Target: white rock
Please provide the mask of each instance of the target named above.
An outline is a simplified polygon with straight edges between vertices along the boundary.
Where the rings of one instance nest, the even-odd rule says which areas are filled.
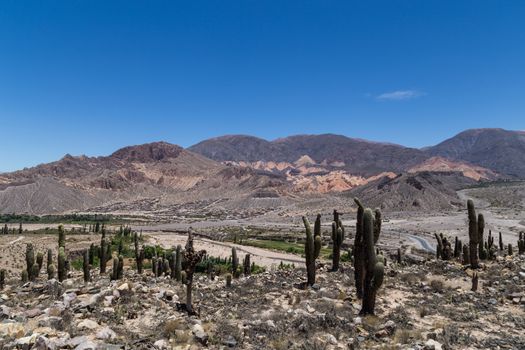
[[[122,291],[126,291],[130,289],[129,286],[129,285],[127,282],[122,284],[117,288],[117,290]]]
[[[98,328],[99,327],[98,323],[92,320],[88,319],[85,319],[80,322],[79,323],[77,326],[79,329],[86,329],[93,330]]]
[[[162,340],[157,340],[154,344],[155,347],[159,349],[165,350],[170,348],[168,341],[164,339],[160,339]]]
[[[442,345],[438,342],[436,340],[430,339],[425,342],[425,346],[424,349],[427,350],[442,350]]]
[[[116,333],[111,329],[109,327],[105,327],[101,329],[96,333],[96,338],[99,339],[113,339],[117,337]]]

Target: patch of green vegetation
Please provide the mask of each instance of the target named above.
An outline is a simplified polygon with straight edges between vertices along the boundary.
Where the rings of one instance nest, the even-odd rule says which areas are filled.
[[[304,255],[304,244],[277,240],[266,240],[248,239],[243,241],[239,244],[246,245],[266,249],[282,251],[288,253],[299,255]],[[331,254],[331,249],[323,247],[320,254],[322,258],[328,258]]]

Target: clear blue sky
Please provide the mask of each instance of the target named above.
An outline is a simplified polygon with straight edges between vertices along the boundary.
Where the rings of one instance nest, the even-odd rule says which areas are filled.
[[[525,129],[525,0],[382,1],[279,0],[155,1],[36,1],[2,0],[0,4],[0,130],[3,140],[0,149],[0,171],[8,171],[58,159],[65,154],[106,155],[122,146],[161,140],[187,146],[209,137],[225,134],[250,134],[269,139],[300,133],[334,133],[419,147],[434,144],[464,129],[478,127],[500,127],[508,129]]]

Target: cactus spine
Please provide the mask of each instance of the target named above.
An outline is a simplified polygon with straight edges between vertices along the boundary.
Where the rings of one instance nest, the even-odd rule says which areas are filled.
[[[319,225],[314,225],[319,228],[312,233],[310,222],[308,220],[304,215],[302,218],[305,227],[306,233],[305,251],[307,275],[307,285],[311,286],[315,284],[316,272],[316,259],[318,258],[321,246],[320,223],[320,215],[318,215],[315,222],[319,221]]]
[[[470,264],[471,268],[479,268],[478,251],[479,237],[478,226],[478,222],[474,205],[473,201],[469,199],[467,202],[468,215],[469,223],[469,256]]]
[[[365,271],[363,294],[362,308],[360,312],[361,315],[373,315],[374,313],[376,296],[378,290],[382,284],[384,275],[384,262],[382,257],[378,258],[375,251],[374,240],[376,237],[374,233],[374,218],[370,209],[366,209],[364,212],[363,221],[363,243],[364,241],[363,251]],[[378,234],[376,238],[380,238]]]
[[[339,213],[334,209],[333,215],[334,219],[332,223],[332,238],[333,245],[332,256],[332,271],[339,271],[340,255],[341,247],[344,240],[344,228],[340,219],[339,218]],[[319,225],[319,232],[320,230],[320,215],[317,219],[315,225]]]

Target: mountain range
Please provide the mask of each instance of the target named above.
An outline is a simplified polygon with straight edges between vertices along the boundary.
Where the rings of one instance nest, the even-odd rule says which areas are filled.
[[[372,201],[389,203],[389,208],[410,209],[439,207],[446,208],[456,204],[455,190],[475,182],[506,178],[510,179],[525,178],[525,132],[499,129],[470,129],[431,147],[416,149],[388,143],[373,142],[334,134],[292,136],[272,141],[244,135],[229,135],[205,140],[186,149],[164,142],[125,147],[108,156],[94,157],[67,155],[55,162],[0,175],[0,212],[41,214],[73,211],[130,212],[169,212],[189,205],[204,206],[210,209],[242,208],[246,210],[259,210],[301,202],[306,198],[331,196],[348,193],[370,197]],[[393,189],[403,200],[397,199]]]

